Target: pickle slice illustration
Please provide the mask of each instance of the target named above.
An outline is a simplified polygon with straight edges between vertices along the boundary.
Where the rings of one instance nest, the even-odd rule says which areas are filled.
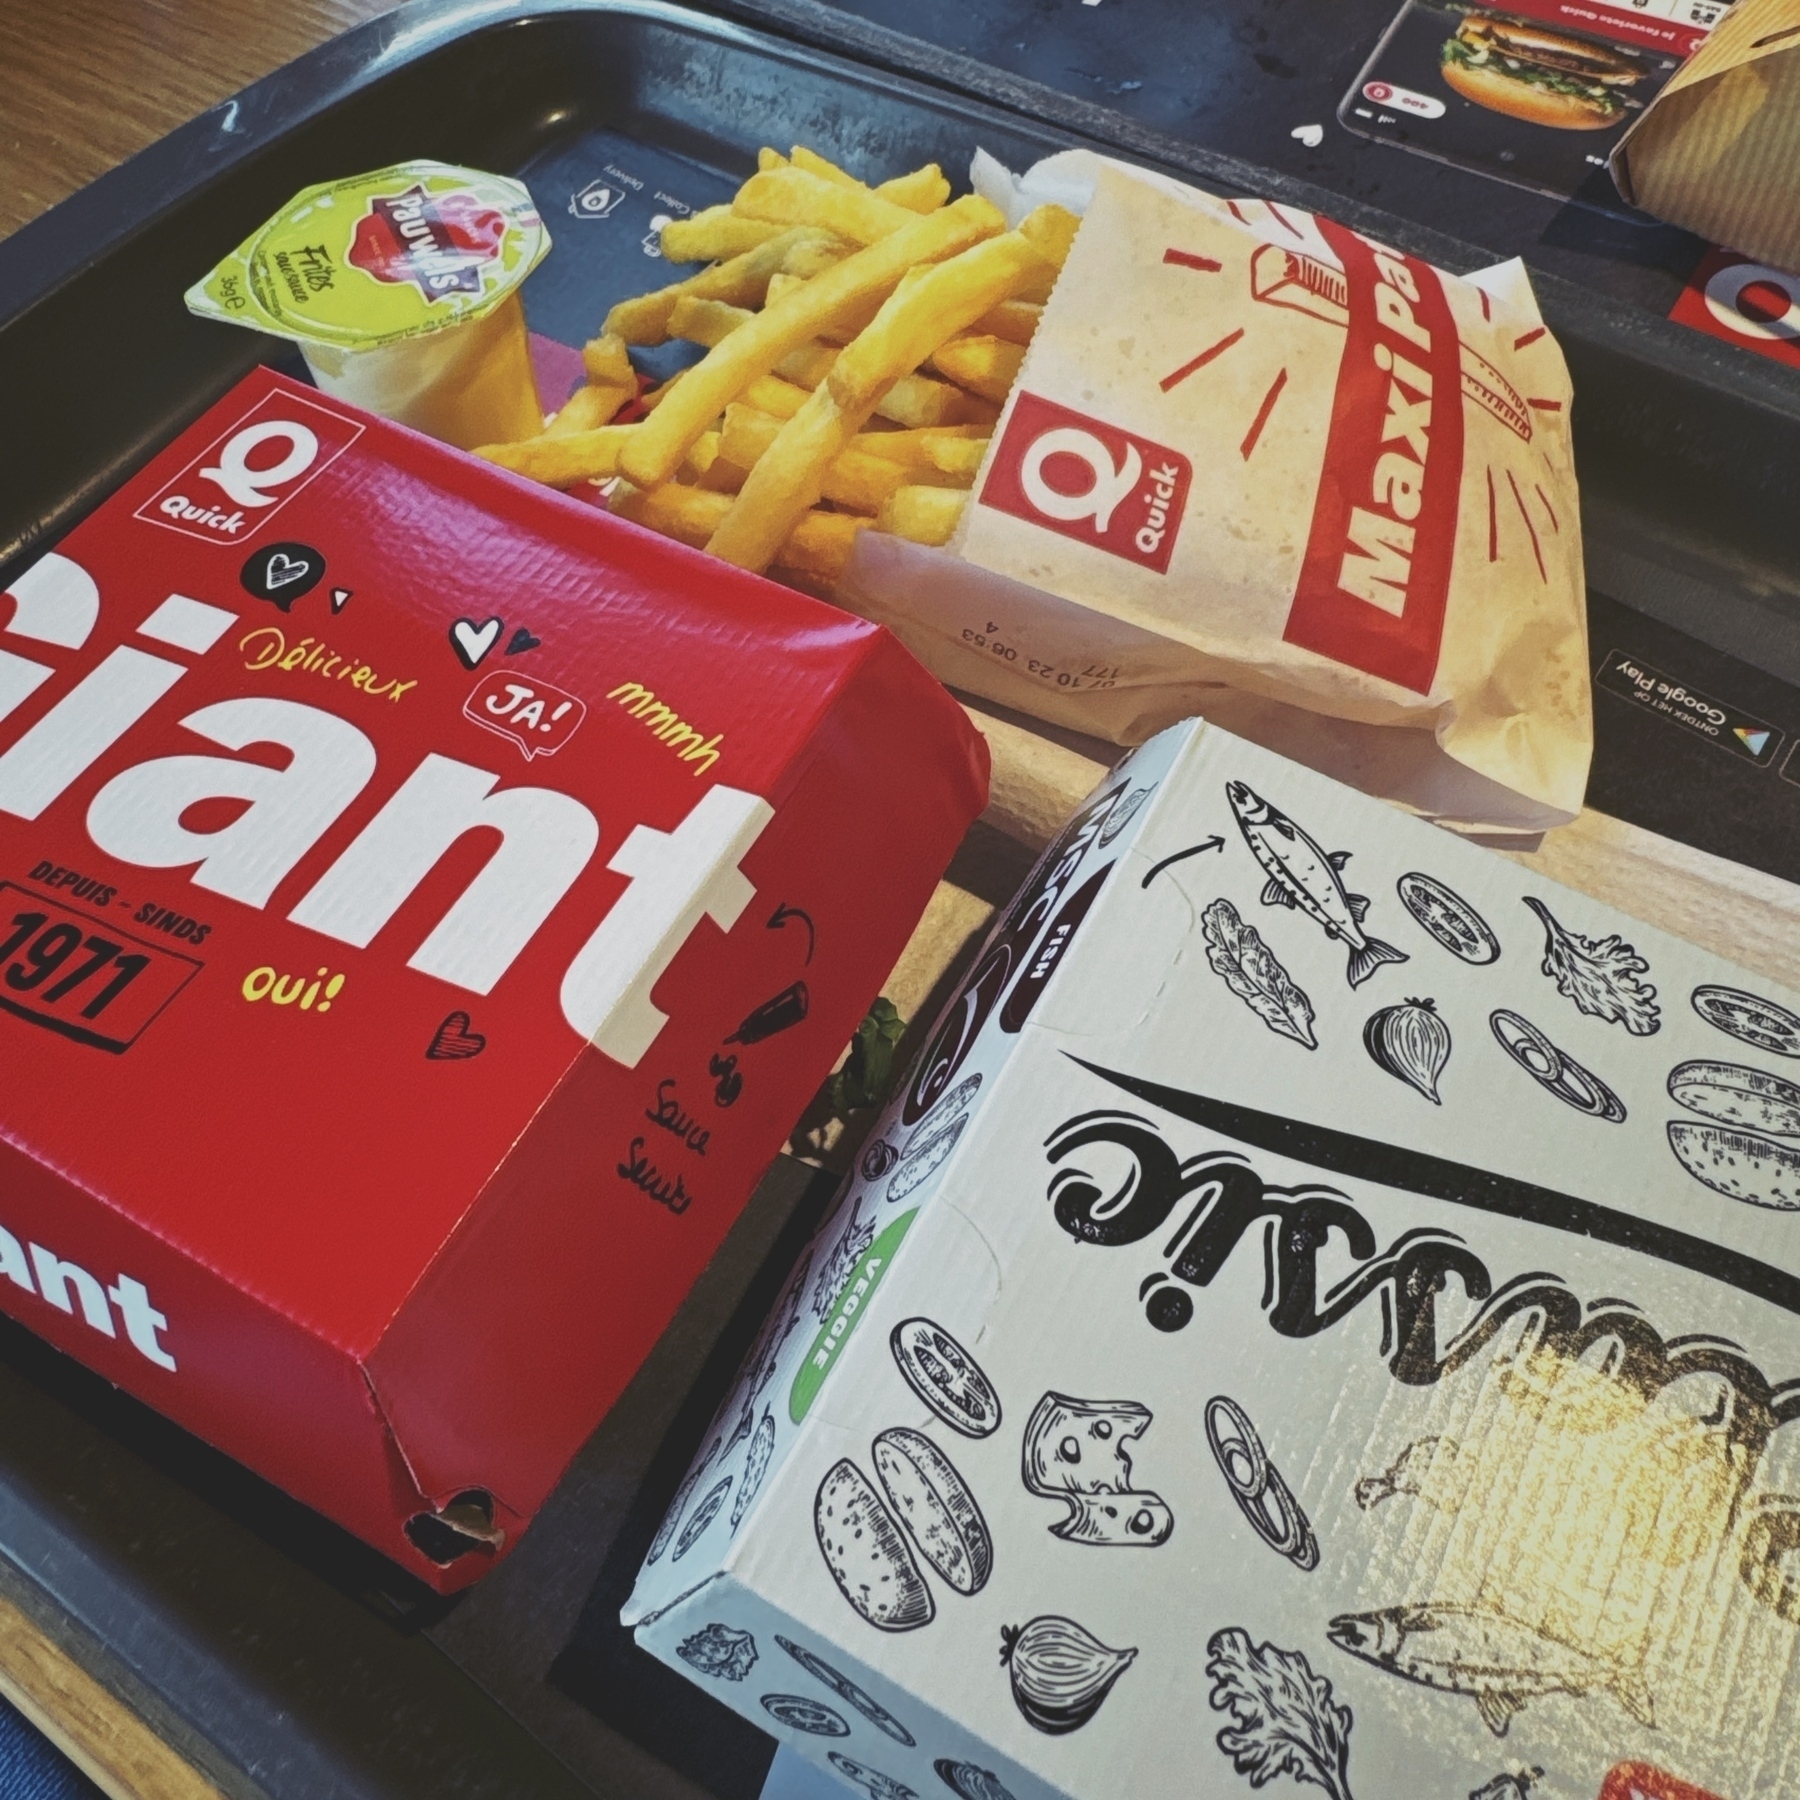
[[[1001,1403],[990,1381],[973,1358],[955,1338],[929,1318],[917,1317],[903,1321],[891,1332],[890,1343],[895,1360],[908,1383],[931,1410],[960,1433],[972,1437],[986,1437],[998,1428],[1001,1418]]]

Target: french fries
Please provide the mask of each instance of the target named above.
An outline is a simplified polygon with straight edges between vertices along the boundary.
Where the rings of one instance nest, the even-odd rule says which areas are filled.
[[[953,534],[968,500],[966,492],[941,487],[909,485],[898,489],[885,501],[875,522],[876,529],[926,545],[943,546]]]
[[[807,590],[829,595],[865,529],[941,546],[953,537],[1079,221],[1059,206],[1040,207],[1010,232],[996,208],[974,195],[954,201],[936,164],[872,185],[803,145],[785,155],[767,148],[734,199],[663,227],[662,248],[671,261],[708,262],[696,275],[615,305],[582,355],[588,379],[541,435],[476,452],[500,467],[555,486],[606,481],[612,511],[747,569],[772,570]],[[627,426],[612,422],[640,386],[628,348],[672,339],[700,345],[703,357],[642,397]]]
[[[825,341],[841,345],[849,342],[871,323],[884,295],[855,308],[847,309],[822,330],[820,335]],[[771,278],[767,299],[771,303],[806,277],[784,272]]]
[[[848,444],[822,472],[820,497],[855,512],[874,515],[889,496],[909,479],[908,469],[863,446],[868,440],[858,439]],[[727,408],[719,453],[731,463],[747,472],[757,464],[782,431],[784,421],[740,404]]]
[[[638,398],[638,381],[622,337],[602,335],[583,347],[583,361],[589,384],[572,395],[546,430],[556,435],[597,428],[610,422],[623,408]]]
[[[636,392],[636,376],[631,364],[625,340],[618,335],[604,334],[586,343],[583,349],[583,364],[589,382],[595,386],[624,388]]]
[[[672,483],[650,492],[627,487],[614,497],[611,511],[696,547],[703,547],[732,504],[731,496]],[[856,535],[872,522],[844,514],[813,512],[802,516],[781,548],[781,567],[835,580],[847,564]]]
[[[608,313],[602,333],[617,337],[629,344],[653,346],[666,340],[668,316],[683,293],[725,300],[741,305],[761,305],[771,276],[784,268],[790,256],[832,247],[829,235],[803,226],[783,231],[739,255],[650,294],[619,303]]]
[[[1024,230],[991,237],[929,267],[915,267],[899,281],[871,325],[840,353],[828,377],[781,430],[749,475],[738,497],[706,547],[711,553],[745,568],[767,569],[798,519],[822,498],[828,474],[894,381],[912,371],[949,337],[1010,296],[1023,279],[1037,274],[1045,257]],[[777,305],[798,305],[802,293]],[[725,346],[750,329],[741,326]],[[1004,347],[1022,358],[1017,345]]]
[[[861,182],[837,165],[805,146],[795,145],[788,160],[792,166],[827,180],[851,187],[866,188],[867,184]]]
[[[806,242],[797,245],[784,257],[780,273],[791,279],[807,280],[837,265],[850,253],[850,245],[826,232],[814,232]]]
[[[851,446],[894,463],[907,473],[908,480],[936,485],[971,486],[991,440],[979,427],[951,427],[911,431],[865,431],[852,440]]]
[[[547,434],[517,443],[480,446],[473,454],[513,472],[557,488],[608,479],[617,473],[619,455],[631,434],[641,428],[635,425],[606,425],[593,429],[573,431],[564,435]]]
[[[989,439],[986,429],[975,425],[954,425],[916,429],[870,429],[858,435],[855,444],[910,468],[935,467],[934,457],[942,447],[972,444],[983,454]]]
[[[828,380],[834,397],[845,410],[869,409],[899,374],[913,371],[943,345],[1041,271],[1044,257],[1023,229],[995,236],[925,270],[895,292],[873,322],[839,357]]]
[[[905,426],[993,422],[990,416],[955,388],[924,375],[902,376],[877,404],[877,413]],[[721,343],[730,332],[755,316],[751,311],[722,302],[683,295],[670,314],[669,335],[711,346]],[[838,355],[836,347],[816,341],[787,354],[776,366],[773,375],[802,389],[812,389],[826,378]],[[764,408],[788,417],[798,408],[799,396],[789,406]]]
[[[933,163],[911,173],[882,183],[873,190],[880,198],[921,213],[932,211],[945,204],[949,197],[949,184],[938,165]],[[867,190],[867,186],[833,163],[804,146],[794,146],[790,160],[792,166],[838,184]]]
[[[922,213],[935,210],[948,202],[951,186],[937,164],[933,163],[913,172],[882,183],[873,190],[880,197],[902,207]]]
[[[993,335],[971,335],[955,337],[940,347],[931,357],[931,366],[961,386],[996,403],[1003,401],[1017,378],[1024,356],[1023,347]]]
[[[560,437],[601,427],[609,423],[626,402],[627,396],[623,389],[587,385],[575,390],[545,429],[544,435]],[[630,393],[635,394],[635,382]]]
[[[919,215],[856,184],[847,185],[791,166],[762,172],[748,180],[731,204],[738,217],[791,227],[806,226],[821,228],[861,246],[868,246],[916,221]]]
[[[685,219],[673,220],[663,227],[659,244],[666,260],[677,263],[725,261],[754,249],[780,233],[780,226],[738,216],[729,205],[716,205]]]
[[[1021,221],[1020,232],[1038,248],[1047,263],[1059,271],[1068,257],[1080,224],[1078,217],[1059,205],[1046,204],[1036,208]]]
[[[689,445],[753,379],[770,374],[784,355],[810,341],[837,310],[894,287],[908,270],[948,258],[998,233],[1004,221],[997,209],[977,196],[967,196],[929,215],[914,215],[895,208],[909,222],[783,297],[721,341],[656,411],[627,450],[622,468],[635,485],[654,488],[672,477]],[[845,191],[809,175],[806,179],[829,192]],[[782,240],[776,239],[748,255],[761,256]],[[746,187],[784,172],[754,176]]]
[[[770,446],[749,473],[746,482],[705,547],[722,560],[759,572],[767,569],[799,520],[822,499],[825,472],[844,450],[863,420],[840,407],[827,385],[812,391],[797,413],[782,426]]]
[[[1002,303],[975,321],[972,330],[975,334],[991,335],[1022,346],[1029,346],[1041,319],[1042,305],[1017,299]]]
[[[809,390],[772,375],[763,377],[749,384],[743,391],[742,397],[746,403],[761,411],[784,419],[793,417],[807,397]]]

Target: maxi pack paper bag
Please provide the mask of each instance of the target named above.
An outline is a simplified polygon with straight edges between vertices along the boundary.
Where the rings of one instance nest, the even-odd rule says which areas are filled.
[[[1531,832],[1564,822],[1580,809],[1592,743],[1583,575],[1566,369],[1518,263],[1461,279],[1291,207],[1230,201],[1107,161],[1000,424],[957,537],[944,552],[864,534],[843,597],[891,625],[943,680],[1049,719],[1130,744],[1195,711],[1351,783],[1452,823]]]
[[[1800,0],[1741,0],[1614,149],[1610,167],[1625,198],[1661,217],[1783,270],[1800,271]]]

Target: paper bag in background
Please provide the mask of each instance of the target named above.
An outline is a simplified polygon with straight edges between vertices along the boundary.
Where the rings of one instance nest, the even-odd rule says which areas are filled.
[[[1664,219],[1784,270],[1800,270],[1800,0],[1741,0],[1611,153],[1610,169],[1624,198]]]
[[[1518,263],[1459,279],[1293,208],[1223,200],[1122,165],[1074,152],[1037,166],[1006,199],[1092,202],[1004,412],[960,530],[945,551],[864,533],[839,595],[892,627],[942,680],[1047,719],[1130,745],[1194,712],[1334,776],[1453,825],[1532,833],[1569,820],[1580,808],[1592,745],[1583,581],[1566,369]]]

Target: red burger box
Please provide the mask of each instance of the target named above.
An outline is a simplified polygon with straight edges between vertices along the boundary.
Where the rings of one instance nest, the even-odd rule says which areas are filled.
[[[886,631],[512,477],[264,370],[246,379],[7,591],[0,639],[0,1307],[68,1353],[374,1545],[442,1592],[466,1585],[508,1549],[653,1345],[877,992],[986,792],[987,751],[956,705]]]

